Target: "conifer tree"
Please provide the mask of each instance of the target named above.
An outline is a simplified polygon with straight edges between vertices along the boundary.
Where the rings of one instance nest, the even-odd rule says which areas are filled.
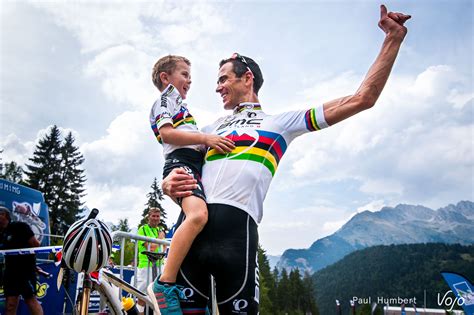
[[[276,299],[277,304],[276,306],[278,310],[284,313],[288,313],[290,309],[288,305],[289,296],[288,298],[289,290],[289,280],[287,271],[283,268],[281,272],[277,287],[277,301]]]
[[[58,224],[56,229],[59,233],[61,235],[66,232],[70,225],[81,217],[82,211],[81,207],[83,203],[79,200],[85,195],[83,186],[85,182],[84,170],[79,167],[84,163],[84,159],[77,146],[73,145],[75,140],[70,131],[66,137],[61,147],[61,173],[60,175],[63,183],[60,188],[59,193],[59,197],[61,202],[60,206],[55,213],[52,213],[53,223]]]
[[[80,217],[81,213],[80,208],[82,204],[80,198],[84,196],[84,190],[83,185],[85,181],[84,171],[80,167],[84,159],[76,146],[74,146],[74,139],[71,133],[69,133],[63,143],[60,131],[55,124],[44,138],[40,139],[30,160],[31,164],[26,164],[27,185],[42,192],[49,209],[51,233],[58,235],[64,235],[70,225]]]
[[[0,165],[0,178],[2,178],[12,182],[20,184],[24,184],[23,177],[23,171],[22,167],[17,164],[16,162],[12,161],[11,162],[2,164],[1,162]]]
[[[303,303],[302,305],[303,309],[306,313],[310,313],[313,315],[319,315],[319,311],[315,301],[315,286],[313,280],[313,279],[310,273],[306,271],[303,278],[302,282],[303,290],[302,298]]]
[[[147,224],[147,216],[150,208],[155,207],[160,209],[160,224],[158,224],[167,230],[167,226],[165,223],[166,218],[167,220],[167,215],[165,209],[161,206],[161,201],[164,200],[163,193],[159,185],[156,177],[155,177],[151,186],[150,185],[151,191],[146,195],[148,199],[145,205],[146,206],[142,213],[142,219],[138,226]]]
[[[129,227],[128,218],[123,218],[125,219],[119,219],[119,221],[117,225],[113,225],[112,223],[111,230],[112,231],[117,231],[130,232],[131,230]]]
[[[269,294],[271,289],[274,284],[273,277],[271,273],[268,259],[265,252],[263,248],[259,244],[258,251],[259,277],[259,294],[260,314],[274,314],[273,305],[272,301]]]

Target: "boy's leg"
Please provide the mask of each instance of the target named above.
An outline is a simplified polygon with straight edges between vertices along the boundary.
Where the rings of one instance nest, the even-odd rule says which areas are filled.
[[[209,291],[210,279],[208,267],[207,257],[206,253],[210,253],[209,246],[209,239],[203,236],[210,233],[204,233],[207,227],[204,227],[204,231],[197,236],[185,258],[177,277],[176,281],[176,285],[164,285],[156,280],[154,283],[152,295],[156,298],[158,304],[161,308],[160,299],[162,304],[167,302],[165,296],[171,294],[172,304],[175,305],[176,299],[179,295],[181,308],[178,311],[174,305],[170,311],[160,308],[161,314],[187,314],[204,315],[209,297]],[[181,226],[187,219],[177,223]],[[174,288],[179,289],[176,292]]]
[[[196,236],[200,233],[207,222],[208,217],[207,206],[203,199],[194,196],[190,196],[182,199],[182,208],[186,216],[184,220],[178,228],[172,238],[164,270],[159,280],[163,282],[172,283],[176,282],[176,278],[179,270]]]

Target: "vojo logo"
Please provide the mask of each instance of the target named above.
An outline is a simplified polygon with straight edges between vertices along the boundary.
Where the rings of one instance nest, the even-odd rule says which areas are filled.
[[[38,283],[36,284],[37,298],[41,299],[45,296],[46,296],[49,285],[46,283]]]
[[[233,302],[233,306],[235,311],[239,311],[243,310],[248,307],[248,303],[247,301],[243,299],[238,299],[240,300],[234,300]]]

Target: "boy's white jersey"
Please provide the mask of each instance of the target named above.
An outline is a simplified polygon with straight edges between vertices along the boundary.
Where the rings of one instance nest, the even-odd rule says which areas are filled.
[[[163,146],[163,152],[165,157],[174,150],[181,148],[191,148],[197,150],[201,150],[203,145],[189,145],[179,146],[163,142],[159,133],[159,129],[166,124],[170,124],[177,129],[189,132],[199,132],[195,120],[187,108],[187,104],[183,102],[178,90],[174,86],[170,84],[166,89],[162,91],[160,98],[156,100],[152,107],[149,118],[151,126],[156,138]]]
[[[233,114],[220,119],[213,124],[202,128],[203,132],[215,134],[227,137],[235,142],[235,149],[227,154],[219,154],[215,149],[209,149],[206,155],[202,176],[202,181],[208,203],[218,203],[232,205],[247,212],[259,224],[263,214],[263,203],[271,181],[281,159],[291,141],[298,136],[307,132],[319,130],[328,126],[325,120],[322,106],[308,110],[293,111],[274,115],[267,115],[261,109],[260,104],[252,103],[243,103],[236,107]]]

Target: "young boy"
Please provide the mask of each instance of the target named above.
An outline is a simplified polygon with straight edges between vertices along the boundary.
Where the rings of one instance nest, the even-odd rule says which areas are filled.
[[[163,172],[164,178],[175,168],[183,168],[197,180],[199,187],[193,191],[193,195],[177,200],[181,206],[186,218],[176,231],[172,239],[165,268],[159,279],[155,284],[153,289],[160,308],[161,314],[182,314],[175,283],[179,269],[195,238],[203,228],[207,221],[207,207],[200,176],[204,154],[203,146],[212,148],[223,154],[232,151],[235,147],[232,140],[220,136],[203,134],[199,132],[194,119],[183,102],[191,85],[190,60],[180,56],[169,55],[158,60],[154,66],[152,76],[153,83],[161,91],[161,97],[154,103],[150,115],[150,122],[156,138],[163,146],[165,161]]]

